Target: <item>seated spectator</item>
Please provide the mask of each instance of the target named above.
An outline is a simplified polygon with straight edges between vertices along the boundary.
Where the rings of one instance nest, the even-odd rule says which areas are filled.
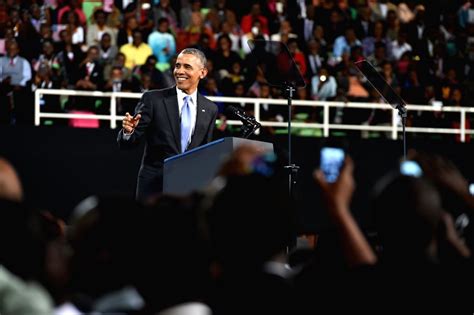
[[[106,24],[107,15],[105,11],[101,9],[99,9],[94,12],[93,16],[94,20],[94,23],[88,26],[87,31],[87,46],[94,46],[92,45],[98,46],[102,40],[102,36],[106,33],[109,33],[111,46],[116,46],[117,31],[118,30],[107,25]]]
[[[192,13],[196,12],[201,13],[202,6],[202,2],[199,0],[193,0],[191,1],[186,1],[187,5],[182,7],[180,11],[180,28],[185,29],[190,25],[191,21]]]
[[[7,49],[10,41],[15,40],[14,30],[11,28],[6,28],[4,32],[4,38],[1,38],[0,41],[0,55],[2,56],[6,54],[7,53]]]
[[[240,83],[244,83],[245,81],[245,77],[242,71],[242,66],[240,62],[236,61],[232,64],[232,68],[230,72],[225,71],[220,73],[221,81],[220,85],[222,88],[222,92],[223,90],[224,95],[231,95],[233,92],[233,88],[235,84]],[[223,73],[223,78],[222,76]]]
[[[149,73],[141,73],[139,79],[134,79],[132,82],[132,92],[139,93],[144,93],[148,91],[153,89],[153,82]]]
[[[357,38],[353,27],[350,26],[345,29],[345,34],[336,38],[334,44],[332,59],[331,63],[335,64],[339,63],[342,59],[343,53],[350,53],[351,48],[355,46],[362,46],[361,42]]]
[[[105,67],[104,68],[104,79],[107,80],[110,78],[110,75],[112,68],[116,67],[120,67],[122,70],[123,75],[124,79],[129,80],[131,80],[132,76],[132,71],[126,67],[125,66],[126,56],[122,53],[118,52],[115,58],[111,64]]]
[[[157,68],[157,60],[155,56],[151,54],[147,59],[144,65],[135,67],[133,71],[133,75],[132,82],[134,85],[138,84],[134,81],[141,79],[142,74],[146,74],[150,76],[152,84],[152,89],[162,89],[168,87],[166,84],[165,79],[162,72]]]
[[[65,29],[71,36],[72,40],[72,44],[79,45],[83,45],[81,44],[85,43],[85,38],[84,29],[79,22],[78,16],[76,12],[74,11],[69,11],[63,16],[63,20],[61,22],[62,25],[65,25]]]
[[[247,55],[251,52],[251,48],[248,43],[249,40],[260,39],[269,40],[269,36],[267,34],[263,33],[261,22],[259,20],[255,20],[252,25],[251,31],[243,34],[241,38],[241,44],[242,50],[245,55]]]
[[[138,29],[138,24],[137,20],[135,16],[131,16],[127,18],[126,18],[124,23],[122,27],[118,30],[117,41],[117,47],[121,48],[120,47],[126,44],[131,44],[133,41],[133,32]]]
[[[67,13],[72,12],[76,13],[78,24],[82,26],[86,26],[87,22],[86,17],[81,7],[81,4],[79,0],[70,0],[68,4],[60,9],[58,10],[57,19],[61,24],[64,19],[63,17],[67,14]]]
[[[58,61],[55,54],[54,49],[53,42],[50,40],[44,40],[42,46],[42,52],[39,57],[34,63],[33,66],[33,70],[37,72],[41,64],[47,64],[49,68],[52,72],[51,74],[55,76],[57,78],[59,75],[60,68],[61,66]]]
[[[17,123],[26,123],[31,124],[33,117],[33,106],[27,99],[27,85],[32,77],[32,73],[30,63],[24,58],[20,56],[20,50],[17,41],[10,41],[7,48],[7,55],[0,58],[0,99],[4,105],[0,110],[0,122],[9,124],[13,114],[15,115]],[[13,108],[16,112],[12,112]]]
[[[40,31],[41,19],[41,7],[37,4],[35,3],[30,6],[29,11],[31,18],[30,17],[31,23],[39,34]]]
[[[416,67],[410,67],[408,71],[407,78],[403,83],[401,87],[401,92],[402,90],[401,96],[407,103],[412,104],[422,104],[424,98],[424,94],[425,90],[420,81]]]
[[[117,66],[112,68],[109,78],[106,82],[104,86],[104,91],[119,92],[132,92],[133,87],[131,82],[125,78],[122,67]],[[126,112],[132,112],[135,107],[136,103],[136,99],[130,98],[124,98],[116,97],[116,113],[118,114],[125,115]],[[106,100],[103,108],[110,108],[110,106]]]
[[[124,78],[123,68],[122,68],[118,66],[112,68],[111,75],[110,73],[109,78],[104,85],[104,91],[121,92],[130,92],[132,91],[132,87],[130,82]],[[124,113],[128,111],[119,110],[120,106],[118,105],[117,104],[118,109],[117,110],[118,113]],[[121,99],[117,99],[118,102]],[[135,102],[134,98],[132,101]]]
[[[214,34],[215,40],[218,41],[218,37],[219,38],[223,35],[227,35],[230,39],[232,43],[231,48],[231,50],[237,53],[240,53],[240,35],[237,33],[236,35],[232,30],[231,25],[229,21],[224,21],[221,26],[221,32]]]
[[[201,95],[210,96],[224,96],[224,95],[218,88],[217,81],[213,78],[208,78],[205,82],[203,89],[199,91],[203,94]],[[223,113],[224,111],[224,103],[220,102],[215,102],[218,108],[218,113]]]
[[[322,25],[324,29],[324,35],[326,40],[329,44],[334,43],[337,38],[344,35],[346,29],[346,22],[342,16],[340,10],[334,9],[336,10],[331,10],[327,13],[329,18],[328,23]],[[332,1],[327,1],[325,2],[329,3]]]
[[[145,63],[147,58],[153,53],[149,45],[144,42],[143,43],[142,32],[136,29],[133,33],[133,42],[130,44],[126,44],[120,47],[120,52],[124,54],[126,58],[125,65],[130,70],[137,66],[141,66]]]
[[[382,66],[385,61],[387,61],[386,46],[385,44],[381,43],[376,43],[374,47],[374,53],[368,56],[367,55],[367,60],[377,71],[381,72],[382,70]]]
[[[214,62],[214,69],[217,71],[226,70],[228,74],[231,72],[234,63],[239,63],[242,61],[239,55],[235,52],[231,50],[231,38],[227,35],[223,35],[217,39],[217,50],[215,54],[212,58]]]
[[[117,46],[111,44],[111,35],[108,33],[104,33],[101,38],[99,46],[99,52],[100,56],[99,58],[99,62],[103,68],[104,69],[104,78],[108,78],[108,75],[105,74],[105,70],[106,71],[110,70],[110,67],[114,61],[118,53],[118,49]]]
[[[83,54],[81,49],[79,46],[72,43],[72,36],[66,30],[60,31],[60,34],[62,43],[61,44],[62,48],[56,56],[58,62],[61,66],[60,71],[60,75],[62,82],[61,86],[65,87],[69,89],[73,89],[78,79],[79,71],[79,65],[83,59]]]
[[[315,39],[310,39],[307,44],[308,50],[306,54],[306,61],[307,67],[306,78],[310,80],[315,75],[316,75],[326,62],[326,56],[323,55],[320,50],[321,46],[319,41]]]
[[[137,18],[138,28],[142,33],[144,39],[148,38],[149,34],[152,32],[156,25],[154,22],[155,20],[153,16],[153,6],[154,4],[152,0],[144,0],[139,3],[135,2],[130,3],[127,9],[127,13],[125,14],[125,18],[133,16]]]
[[[41,38],[32,23],[30,17],[28,10],[24,9],[21,12],[21,24],[18,30],[18,35],[16,38],[22,52],[23,57],[30,61],[30,62],[38,57],[41,50]]]
[[[76,88],[85,90],[89,90],[93,91],[97,90],[101,90],[103,86],[103,69],[99,62],[100,55],[99,54],[99,49],[97,46],[93,46],[88,49],[87,54],[85,58],[79,66],[79,78],[80,78],[76,84]]]
[[[177,52],[187,47],[200,44],[198,43],[204,34],[209,42],[209,47],[213,49],[215,48],[215,42],[212,29],[204,24],[203,19],[201,14],[196,12],[192,12],[191,22],[188,27],[183,31],[178,34],[177,39]]]
[[[229,23],[230,32],[235,35],[240,37],[242,34],[243,33],[241,28],[237,20],[237,18],[235,12],[231,10],[227,10],[225,13],[225,21]]]
[[[284,20],[280,22],[280,28],[279,32],[271,35],[270,38],[273,41],[283,41],[285,44],[288,39],[293,38],[298,38],[298,35],[292,33],[292,28],[290,22],[286,20]]]
[[[399,92],[399,86],[397,77],[393,70],[393,65],[389,62],[387,61],[382,64],[382,73],[381,73],[384,79],[394,90]]]
[[[393,61],[397,61],[401,58],[404,53],[412,50],[412,49],[411,45],[407,43],[407,35],[406,31],[402,30],[400,30],[398,34],[398,39],[394,41],[391,42],[390,47],[391,54],[390,59]]]
[[[329,74],[328,70],[325,68],[320,68],[318,74],[312,77],[311,86],[312,87],[311,92],[311,98],[315,100],[321,100],[323,101],[333,99],[336,95],[337,87],[337,83],[335,77]]]
[[[93,46],[88,49],[86,56],[79,66],[79,71],[78,80],[75,85],[76,89],[80,90],[91,91],[102,90],[104,85],[103,70],[99,62],[99,50],[97,46]],[[83,110],[90,113],[94,113],[96,110],[96,98],[87,96],[84,96],[75,98],[75,103],[68,106],[69,109]]]
[[[389,43],[398,39],[398,33],[400,29],[400,21],[398,18],[396,11],[389,10],[387,13],[386,23],[387,27],[386,32],[387,40]]]
[[[374,26],[369,35],[365,37],[362,41],[363,52],[364,56],[370,56],[375,53],[376,46],[382,44],[386,45],[386,39],[384,31],[384,24],[380,21],[374,23]]]
[[[213,34],[220,32],[221,28],[221,23],[218,15],[216,11],[212,10],[209,10],[205,16],[204,23],[204,25],[210,29],[211,29]]]
[[[298,42],[296,38],[291,38],[293,39],[289,39],[287,43],[289,52],[290,52],[291,56],[296,64],[301,75],[305,78],[307,70],[306,58],[304,53],[300,50],[298,46]]]
[[[39,65],[31,84],[31,90],[33,93],[37,89],[60,89],[60,84],[59,77],[53,75],[53,71],[47,63],[43,63]],[[49,112],[58,113],[62,112],[62,110],[59,96],[55,95],[41,95],[39,100],[40,110],[42,112]],[[62,119],[56,119],[58,120],[53,120],[54,124],[59,124],[65,121]]]
[[[283,107],[267,104],[269,103],[261,103],[260,110],[260,114],[261,120],[269,121],[276,120],[276,116],[279,114],[279,110],[283,109],[281,108]],[[269,85],[267,84],[262,83],[260,86],[260,94],[256,97],[260,98],[265,99],[272,99],[271,90]]]
[[[245,34],[250,33],[255,25],[254,25],[256,21],[260,21],[261,33],[269,36],[268,22],[267,18],[261,13],[261,9],[260,4],[256,3],[252,5],[251,10],[249,14],[242,17],[241,24],[241,28],[243,33]]]
[[[172,56],[176,55],[176,44],[174,36],[170,32],[168,19],[162,18],[157,22],[159,23],[157,29],[150,34],[148,38],[148,44],[151,48],[155,57],[157,58],[158,62],[158,68],[163,71],[169,68],[169,62]]]
[[[152,14],[153,18],[153,25],[158,26],[159,24],[159,20],[163,18],[165,18],[168,20],[172,33],[176,34],[178,30],[178,19],[176,14],[174,10],[171,6],[170,4],[170,0],[160,0],[154,7],[153,5],[153,10]]]
[[[374,26],[374,22],[372,22],[371,17],[372,12],[371,11],[370,7],[366,6],[362,6],[358,8],[358,16],[355,22],[355,31],[358,38],[363,39],[370,36],[373,32]]]
[[[40,28],[39,33],[42,40],[49,40],[53,41],[53,32],[51,26],[47,24],[43,23],[40,26]],[[55,47],[57,43],[54,43]]]

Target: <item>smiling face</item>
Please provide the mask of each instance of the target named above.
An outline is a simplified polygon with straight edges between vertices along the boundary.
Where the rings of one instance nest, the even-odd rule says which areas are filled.
[[[197,89],[200,79],[203,79],[207,74],[207,70],[198,57],[192,54],[186,53],[187,54],[180,53],[177,58],[174,70],[174,75],[177,87],[187,94],[191,94]]]

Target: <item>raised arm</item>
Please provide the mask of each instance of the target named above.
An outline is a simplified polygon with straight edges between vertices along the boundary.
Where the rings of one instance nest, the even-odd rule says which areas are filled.
[[[153,107],[152,103],[150,99],[149,93],[144,93],[140,100],[135,108],[135,115],[131,116],[128,111],[122,121],[122,128],[119,133],[117,139],[118,144],[121,149],[125,149],[133,147],[137,145],[145,132],[152,119],[153,115]]]
[[[339,231],[344,254],[350,266],[367,265],[372,265],[377,262],[377,258],[375,254],[352,215],[349,207],[352,196],[355,189],[355,185],[353,177],[353,162],[350,157],[346,157],[345,164],[337,181],[333,183],[328,183],[325,178],[323,172],[319,169],[314,172],[313,176],[316,181],[321,187],[327,203],[330,217],[333,222]]]

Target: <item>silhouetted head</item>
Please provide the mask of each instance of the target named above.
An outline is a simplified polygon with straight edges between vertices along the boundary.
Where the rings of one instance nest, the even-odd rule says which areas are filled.
[[[241,171],[227,177],[227,183],[217,196],[211,212],[210,219],[211,240],[217,261],[221,263],[224,271],[259,271],[264,263],[279,253],[283,253],[286,247],[290,245],[293,229],[293,216],[288,197],[287,178],[280,177],[278,163],[273,155],[263,155],[259,154],[246,162],[240,163]],[[244,155],[241,159],[247,159],[248,155]]]
[[[444,212],[441,206],[441,199],[436,189],[426,180],[409,176],[397,176],[377,185],[378,191],[374,200],[375,222],[382,247],[382,255],[387,263],[400,262],[405,262],[409,263],[430,261],[436,258],[436,241],[440,233],[442,219]]]

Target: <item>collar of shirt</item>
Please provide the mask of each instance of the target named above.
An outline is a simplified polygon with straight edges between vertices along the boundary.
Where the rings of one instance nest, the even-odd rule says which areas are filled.
[[[13,60],[13,65],[17,65],[16,64],[18,61],[18,55],[14,56],[13,58],[9,57],[8,58],[8,62],[9,64],[12,63]]]
[[[178,102],[178,107],[180,116],[181,115],[183,104],[184,106],[184,97],[188,95],[178,88],[176,87]],[[197,111],[197,89],[195,92],[188,96],[191,96],[190,102],[189,106],[190,105],[193,112],[194,113],[198,112]]]

